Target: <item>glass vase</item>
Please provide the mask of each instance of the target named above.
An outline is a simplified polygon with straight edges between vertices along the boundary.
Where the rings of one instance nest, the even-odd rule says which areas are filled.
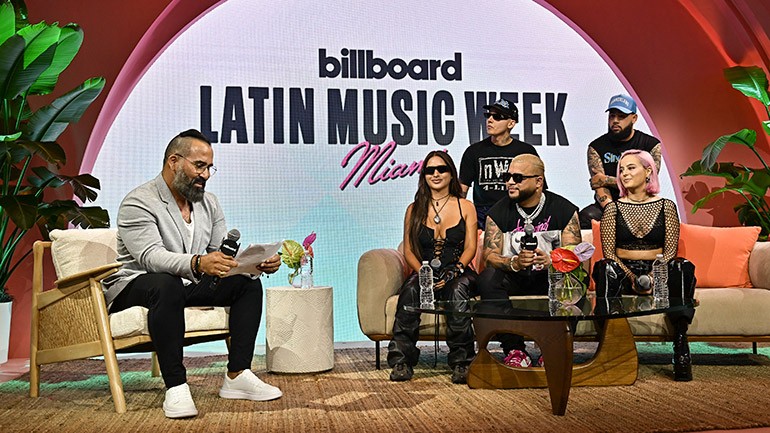
[[[313,280],[313,263],[314,257],[305,251],[301,260],[300,265],[300,287],[304,289],[312,288],[314,283]]]

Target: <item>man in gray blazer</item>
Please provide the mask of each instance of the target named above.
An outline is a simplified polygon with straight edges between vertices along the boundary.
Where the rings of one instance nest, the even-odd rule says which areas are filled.
[[[242,275],[222,278],[238,262],[218,249],[227,233],[224,216],[215,194],[205,191],[206,182],[216,170],[213,164],[213,150],[207,138],[197,130],[187,130],[174,137],[166,148],[161,175],[130,192],[121,203],[118,214],[118,259],[124,266],[105,282],[105,294],[111,313],[139,305],[148,308],[148,325],[167,390],[163,407],[166,416],[170,418],[192,417],[198,413],[190,393],[183,364],[184,306],[230,306],[229,322],[231,341],[227,371],[219,396],[225,398],[264,401],[282,397],[282,391],[261,381],[250,370],[262,309],[262,287],[259,279]],[[256,267],[255,272],[275,273],[280,266],[280,257],[275,255]],[[211,284],[215,277],[221,278],[216,284]]]

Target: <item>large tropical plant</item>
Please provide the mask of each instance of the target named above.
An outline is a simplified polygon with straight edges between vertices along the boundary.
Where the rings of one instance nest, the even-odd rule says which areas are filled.
[[[689,176],[705,175],[724,178],[724,186],[711,192],[693,204],[693,213],[715,197],[726,192],[736,193],[743,197],[744,201],[734,207],[741,225],[761,226],[760,238],[766,241],[770,230],[770,207],[767,200],[767,192],[770,185],[770,169],[755,147],[757,132],[750,129],[743,129],[734,133],[722,136],[705,147],[701,159],[693,163],[681,176]],[[770,97],[768,93],[768,82],[765,72],[757,66],[747,67],[738,66],[725,69],[724,75],[734,88],[748,97],[756,99],[762,102],[769,119],[762,122],[764,133],[770,134]],[[717,162],[718,156],[728,143],[738,144],[749,148],[757,158],[762,167],[754,168],[735,162]]]
[[[32,24],[28,23],[26,7],[22,0],[0,0],[0,268],[0,302],[10,301],[5,285],[13,271],[31,252],[27,251],[12,264],[14,254],[22,239],[36,225],[44,238],[48,238],[48,230],[55,228],[65,228],[70,224],[83,227],[106,227],[110,223],[107,211],[98,207],[87,207],[80,204],[95,200],[100,185],[98,180],[89,174],[67,176],[54,172],[66,162],[65,152],[56,140],[68,125],[79,120],[85,110],[102,91],[105,81],[102,77],[87,79],[77,87],[37,110],[33,109],[28,102],[29,96],[46,95],[52,92],[62,71],[66,69],[79,50],[83,39],[83,31],[75,24],[60,26],[43,22]],[[46,200],[44,194],[48,190],[56,189],[68,185],[79,200]]]

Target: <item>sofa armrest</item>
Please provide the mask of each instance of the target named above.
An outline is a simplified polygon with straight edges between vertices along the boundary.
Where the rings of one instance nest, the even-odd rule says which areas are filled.
[[[770,242],[756,242],[749,258],[749,274],[753,287],[770,289]]]
[[[407,267],[404,257],[399,251],[392,249],[376,249],[365,252],[358,261],[357,301],[359,324],[362,331],[367,336],[375,334],[388,334],[392,330],[386,329],[386,315],[385,308],[387,299],[397,294],[404,281]]]

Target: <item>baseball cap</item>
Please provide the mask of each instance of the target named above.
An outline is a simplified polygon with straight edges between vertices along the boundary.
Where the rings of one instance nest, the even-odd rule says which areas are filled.
[[[484,105],[483,108],[489,110],[494,109],[500,113],[511,118],[518,123],[518,110],[516,106],[511,102],[505,99],[501,98],[490,105]]]
[[[627,114],[636,113],[637,109],[637,105],[633,98],[627,95],[623,94],[613,96],[610,100],[609,105],[606,111],[608,111],[613,108]]]

